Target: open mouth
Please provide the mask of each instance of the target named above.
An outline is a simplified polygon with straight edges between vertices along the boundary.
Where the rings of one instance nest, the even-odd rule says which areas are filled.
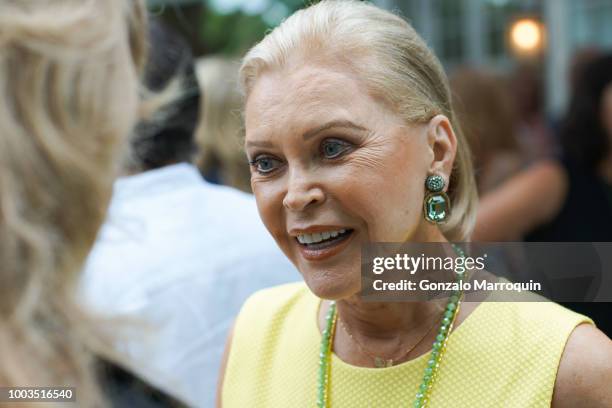
[[[347,240],[354,231],[353,229],[342,229],[334,231],[327,231],[318,233],[306,234],[301,234],[296,237],[296,239],[301,246],[310,250],[319,250],[328,248]]]

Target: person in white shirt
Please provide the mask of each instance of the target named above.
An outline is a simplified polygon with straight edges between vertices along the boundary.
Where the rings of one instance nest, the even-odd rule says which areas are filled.
[[[122,316],[139,319],[152,328],[120,344],[134,359],[134,369],[150,382],[197,407],[213,407],[217,376],[227,332],[245,299],[258,289],[300,279],[298,273],[278,248],[261,222],[253,196],[227,187],[210,184],[202,178],[197,168],[189,162],[193,153],[193,133],[196,125],[199,100],[191,55],[185,41],[155,21],[150,31],[152,47],[145,77],[146,86],[159,91],[173,78],[181,78],[182,98],[166,110],[162,123],[140,125],[132,142],[134,156],[129,169],[141,172],[119,179],[116,183],[106,222],[88,259],[81,283],[82,300],[93,310],[106,316]]]

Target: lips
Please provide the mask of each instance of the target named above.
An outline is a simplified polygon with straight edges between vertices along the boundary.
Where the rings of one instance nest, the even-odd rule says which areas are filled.
[[[310,234],[306,233],[298,235],[295,239],[301,254],[306,260],[313,261],[323,260],[331,257],[341,252],[348,244],[354,234],[354,229],[341,229],[322,231]]]

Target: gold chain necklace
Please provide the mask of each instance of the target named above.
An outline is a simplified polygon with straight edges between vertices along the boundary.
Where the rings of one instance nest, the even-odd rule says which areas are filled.
[[[355,343],[362,353],[373,359],[375,367],[378,368],[390,367],[394,365],[394,363],[400,360],[413,350],[425,339],[432,329],[435,326],[439,319],[435,319],[429,328],[422,337],[402,354],[396,358],[392,359],[388,359],[383,357],[377,356],[369,352],[352,334],[348,329],[339,315],[337,319],[340,324],[342,328],[351,339]],[[416,327],[419,328],[422,324]]]
[[[422,381],[418,389],[413,406],[417,408],[424,408],[429,406],[430,393],[437,378],[441,360],[446,350],[447,342],[459,312],[461,302],[464,295],[460,288],[451,295],[447,304],[438,334],[432,347]],[[319,356],[319,363],[317,383],[317,395],[316,404],[318,408],[327,408],[329,404],[329,384],[334,335],[338,316],[335,301],[330,301],[330,307],[325,318],[327,327],[323,330]],[[461,287],[466,274],[462,272],[454,272]],[[459,246],[450,243],[461,258],[465,258],[465,253]]]

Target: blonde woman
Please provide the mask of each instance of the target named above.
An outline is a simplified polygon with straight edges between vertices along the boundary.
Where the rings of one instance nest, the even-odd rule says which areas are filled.
[[[358,1],[324,1],[294,14],[249,51],[240,70],[245,93],[246,151],[252,167],[251,182],[261,217],[279,246],[302,274],[305,282],[261,291],[246,302],[235,324],[220,387],[220,404],[224,407],[423,407],[610,407],[611,396],[607,383],[612,374],[612,347],[609,340],[591,324],[589,319],[549,302],[530,303],[462,302],[461,296],[452,296],[447,305],[434,302],[366,302],[360,298],[361,245],[370,242],[441,242],[469,240],[475,214],[476,192],[467,145],[455,125],[446,78],[441,65],[412,27],[398,16]],[[445,191],[453,206],[449,216],[445,205],[423,214],[426,185],[428,191]]]
[[[155,397],[164,402],[163,396],[148,388],[129,388],[143,384],[111,361],[115,358],[94,323],[75,306],[74,287],[79,272],[104,216],[116,170],[117,157],[139,114],[138,69],[144,58],[143,31],[145,23],[144,7],[137,1],[111,0],[52,0],[48,1],[20,0],[0,3],[0,178],[0,387],[74,386],[74,396],[79,407],[122,406],[156,406]],[[0,405],[26,407],[37,404],[8,399],[5,391]]]
[[[240,113],[241,101],[238,85],[238,74],[239,62],[221,57],[207,57],[199,60],[197,64],[197,71],[198,80],[203,90],[203,102],[201,106],[201,114],[200,123],[196,133],[196,140],[199,150],[196,163],[204,175],[208,177],[214,174],[222,184],[231,186],[247,192],[251,192],[249,167],[244,158],[242,126]]]

